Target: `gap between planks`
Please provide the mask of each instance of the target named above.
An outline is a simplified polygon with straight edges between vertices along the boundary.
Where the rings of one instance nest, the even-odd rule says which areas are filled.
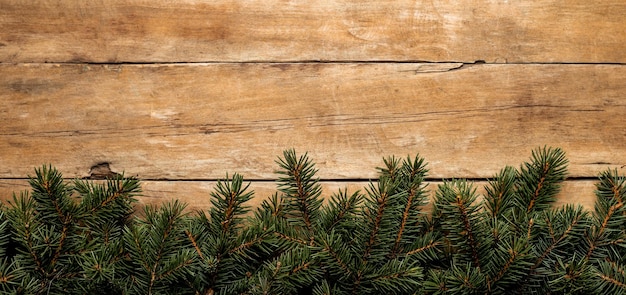
[[[620,62],[568,62],[564,61],[548,62],[486,62],[483,60],[476,60],[471,62],[454,60],[439,61],[417,60],[249,60],[245,61],[229,60],[208,60],[206,61],[182,61],[178,62],[174,61],[158,62],[133,62],[129,61],[109,62],[89,62],[67,61],[33,62],[10,62],[0,61],[0,64],[11,65],[52,65],[56,64],[61,65],[154,65],[158,66],[177,65],[200,65],[223,64],[434,64],[462,64],[463,66],[480,65],[626,65],[626,63]]]

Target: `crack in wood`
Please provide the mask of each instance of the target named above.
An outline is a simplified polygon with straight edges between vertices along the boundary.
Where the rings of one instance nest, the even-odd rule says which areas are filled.
[[[398,72],[412,72],[416,74],[438,73],[454,71],[464,69],[471,66],[477,65],[486,64],[484,60],[477,60],[473,62],[423,62],[417,63],[417,68],[413,70],[403,70]]]

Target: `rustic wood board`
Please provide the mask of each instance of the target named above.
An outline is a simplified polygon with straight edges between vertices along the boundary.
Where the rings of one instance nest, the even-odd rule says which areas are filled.
[[[626,82],[626,67],[615,65],[480,65],[400,63],[331,64],[252,64],[144,65],[68,65],[42,64],[0,65],[0,178],[23,178],[35,167],[48,163],[54,165],[68,177],[87,177],[91,167],[99,163],[109,163],[111,170],[146,179],[214,180],[237,171],[249,179],[274,179],[275,161],[284,149],[294,148],[301,153],[308,151],[318,166],[322,179],[369,179],[376,176],[375,167],[381,165],[383,156],[394,155],[402,157],[419,153],[427,159],[433,178],[489,178],[505,165],[518,165],[529,158],[532,149],[546,145],[564,148],[570,160],[570,177],[593,177],[606,168],[624,169],[626,162]]]
[[[10,63],[31,62],[197,62],[220,61],[309,61],[313,60],[344,61],[446,61],[474,62],[478,60],[500,63],[556,62],[577,63],[626,63],[626,2],[622,0],[608,0],[598,1],[578,0],[505,1],[477,0],[459,2],[445,1],[383,0],[377,1],[271,1],[195,0],[177,1],[155,0],[120,0],[100,1],[0,0],[0,62]]]
[[[137,197],[139,205],[159,205],[176,199],[187,204],[190,211],[205,210],[211,208],[210,193],[214,190],[215,182],[211,181],[142,181],[142,195]],[[579,180],[565,182],[554,206],[561,206],[567,204],[579,204],[588,210],[594,210],[595,194],[595,181],[585,180]],[[364,193],[370,182],[333,182],[323,181],[322,186],[322,197],[327,200],[333,194],[345,188],[350,195],[358,190]],[[247,203],[250,207],[255,208],[270,197],[276,192],[276,184],[272,182],[250,182],[250,190],[254,191],[254,198]],[[26,180],[0,180],[0,200],[8,201],[12,200],[12,194],[30,189]],[[440,182],[428,182],[428,188],[431,201]],[[484,195],[484,187],[487,183],[483,180],[474,183],[478,193]],[[430,205],[425,208],[430,210]]]

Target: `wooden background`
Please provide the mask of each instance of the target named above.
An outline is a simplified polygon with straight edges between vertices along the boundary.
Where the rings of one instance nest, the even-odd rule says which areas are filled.
[[[256,191],[256,203],[273,193],[277,155],[291,146],[301,153],[307,151],[317,164],[327,195],[346,185],[352,190],[365,186],[384,156],[423,155],[429,163],[431,188],[445,178],[470,178],[482,184],[505,165],[518,165],[529,158],[532,149],[546,145],[564,148],[570,161],[570,175],[558,202],[593,206],[594,182],[599,172],[610,167],[626,175],[626,2],[622,0],[466,1],[355,1],[109,0],[0,0],[0,197],[6,199],[27,187],[27,176],[44,163],[55,165],[67,178],[95,177],[109,171],[134,175],[144,180],[142,203],[160,203],[175,197],[189,203],[192,208],[208,208],[208,195],[217,180],[235,172],[243,173]]]

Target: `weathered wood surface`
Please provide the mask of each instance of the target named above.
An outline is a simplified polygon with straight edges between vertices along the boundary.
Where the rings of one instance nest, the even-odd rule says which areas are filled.
[[[210,193],[214,190],[215,182],[211,181],[142,181],[142,195],[137,197],[139,205],[159,205],[169,201],[177,199],[188,204],[187,209],[191,211],[200,210],[205,210],[211,207],[210,200]],[[554,206],[561,206],[565,204],[578,204],[589,210],[593,210],[595,199],[595,182],[588,180],[565,182]],[[322,198],[327,199],[339,190],[347,189],[350,194],[358,190],[365,193],[364,188],[370,184],[366,182],[342,182],[322,181]],[[254,198],[247,203],[251,207],[256,208],[265,200],[271,197],[276,191],[276,184],[272,182],[251,182],[249,189],[254,191]],[[0,180],[0,200],[11,201],[14,192],[18,195],[22,191],[31,190],[26,180]],[[428,190],[431,201],[440,182],[428,182]],[[478,193],[484,195],[484,187],[487,183],[483,180],[474,183]],[[425,207],[430,211],[430,205]]]
[[[403,157],[420,153],[429,163],[431,178],[489,178],[505,165],[518,165],[529,158],[532,148],[545,145],[562,147],[569,155],[571,177],[594,177],[608,166],[626,172],[626,99],[626,67],[615,65],[483,65],[399,63],[334,64],[241,64],[149,65],[68,65],[42,64],[0,65],[0,178],[21,178],[32,172],[32,168],[47,163],[54,165],[68,177],[86,177],[95,164],[109,162],[111,170],[150,179],[211,180],[221,178],[228,172],[239,172],[249,179],[274,179],[275,161],[284,149],[294,147],[298,152],[310,151],[323,179],[369,179],[377,176],[374,167],[382,164],[382,157],[392,155]]]
[[[276,1],[191,0],[181,1],[151,0],[105,0],[94,1],[54,0],[0,0],[0,62],[9,63],[32,62],[184,62],[231,61],[299,61],[314,60],[345,61],[448,61],[471,62],[478,60],[501,63],[557,62],[578,63],[626,63],[626,2],[622,0],[573,0],[509,1],[475,0],[459,2],[447,1],[384,0],[378,1]]]

